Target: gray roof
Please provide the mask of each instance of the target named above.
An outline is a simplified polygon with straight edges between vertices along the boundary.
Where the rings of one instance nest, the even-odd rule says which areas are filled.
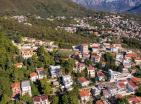
[[[30,86],[30,81],[26,80],[28,81],[22,81],[21,86],[22,87],[26,87]]]

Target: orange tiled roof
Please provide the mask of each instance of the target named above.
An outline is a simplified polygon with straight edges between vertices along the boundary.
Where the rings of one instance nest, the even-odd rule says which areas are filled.
[[[21,87],[20,86],[20,82],[16,82],[11,84],[11,88]]]
[[[126,85],[122,82],[120,82],[117,84],[121,87],[119,88],[124,88],[125,86]]]
[[[89,80],[85,79],[87,78],[82,77],[80,78],[79,79],[80,83],[83,83]]]
[[[80,97],[89,96],[90,96],[90,92],[89,89],[81,89],[79,93]]]
[[[99,76],[104,76],[104,73],[102,71],[98,71],[97,74],[97,76],[101,77]]]
[[[43,68],[36,68],[37,71],[41,71],[45,69]]]
[[[128,82],[132,87],[136,88],[138,86],[131,80],[128,81]]]
[[[96,100],[96,104],[104,104],[102,100],[98,100],[97,102]]]
[[[125,56],[128,57],[133,57],[133,58],[137,57],[137,54],[135,53],[129,53]]]
[[[30,75],[30,77],[38,76],[37,75],[37,73],[36,72],[32,72]]]
[[[88,70],[95,70],[93,66],[89,65]]]
[[[141,103],[141,97],[134,96],[132,97],[131,97],[127,100],[133,104],[140,103]]]
[[[141,78],[133,77],[130,79],[135,83],[141,83]]]
[[[13,65],[16,67],[20,67],[19,66],[24,64],[21,63],[17,63]]]

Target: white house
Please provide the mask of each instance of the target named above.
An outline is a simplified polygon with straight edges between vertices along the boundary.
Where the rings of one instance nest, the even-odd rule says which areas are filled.
[[[84,54],[88,54],[89,52],[88,48],[88,44],[84,44],[80,45],[80,52]]]
[[[45,95],[42,95],[38,96],[34,96],[33,99],[33,104],[50,104],[48,98],[49,97]]]
[[[31,49],[22,49],[21,52],[22,57],[25,59],[31,58],[33,54],[33,50]]]
[[[105,75],[104,74],[101,70],[97,72],[97,77],[99,81],[105,81]]]
[[[95,96],[100,95],[101,91],[101,90],[96,87],[94,89],[93,87],[91,91],[93,96]]]
[[[86,68],[84,63],[77,62],[76,61],[75,66],[73,69],[76,73],[80,73]]]
[[[42,79],[47,77],[45,72],[44,68],[36,68],[36,72],[37,72],[39,80],[40,79]]]
[[[38,74],[36,72],[32,72],[30,75],[30,79],[33,83],[34,82],[38,79]]]
[[[81,86],[84,87],[89,85],[89,82],[86,78],[82,77],[80,78],[78,79],[80,80],[78,80]]]
[[[22,95],[29,94],[27,95],[32,96],[31,90],[30,81],[26,80],[28,81],[22,81],[21,83]]]
[[[58,77],[59,75],[61,66],[59,65],[55,66],[51,65],[50,68],[50,73],[52,78]]]
[[[87,71],[91,78],[94,78],[95,76],[95,68],[94,67],[90,65],[89,67],[88,65]]]
[[[72,89],[73,81],[70,75],[64,75],[66,76],[62,76],[62,82],[65,89],[70,90]]]
[[[128,78],[131,78],[133,76],[131,74],[127,72],[128,73],[121,73],[116,71],[112,71],[110,68],[109,72],[110,76],[110,82],[114,82],[120,80],[124,80]]]

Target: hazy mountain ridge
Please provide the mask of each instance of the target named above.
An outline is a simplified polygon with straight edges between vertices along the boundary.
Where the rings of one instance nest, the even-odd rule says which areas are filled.
[[[140,13],[141,15],[141,4],[138,5],[128,10],[128,12],[135,13]]]
[[[127,11],[128,10],[132,8],[137,6],[137,5],[141,4],[141,0],[72,0],[75,2],[84,6],[88,8],[94,9],[102,11],[119,12]]]

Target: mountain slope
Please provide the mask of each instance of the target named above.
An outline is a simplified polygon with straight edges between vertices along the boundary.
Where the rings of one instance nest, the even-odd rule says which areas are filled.
[[[119,12],[123,12],[124,11],[129,10],[129,9],[134,7],[141,3],[141,0],[72,0],[75,2],[84,6],[88,8],[94,9],[102,11]]]
[[[139,4],[139,5],[132,8],[128,10],[128,12],[133,13],[140,13],[141,16],[141,4]]]
[[[15,14],[32,14],[45,16],[52,15],[80,15],[80,14],[82,15],[86,13],[86,9],[85,9],[74,3],[70,0],[0,0],[0,14],[6,14],[4,13]]]

